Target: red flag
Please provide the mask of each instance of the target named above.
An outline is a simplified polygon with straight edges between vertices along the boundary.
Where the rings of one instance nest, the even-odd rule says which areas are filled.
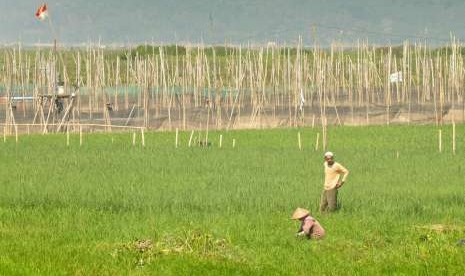
[[[48,15],[48,11],[47,6],[48,5],[44,4],[40,6],[35,14],[36,18],[40,20],[44,20]]]

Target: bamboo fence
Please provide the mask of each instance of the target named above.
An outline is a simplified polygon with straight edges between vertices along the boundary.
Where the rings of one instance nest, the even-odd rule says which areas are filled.
[[[322,147],[326,147],[327,127],[333,125],[353,125],[407,123],[432,123],[439,125],[449,122],[465,122],[465,70],[462,44],[452,37],[449,45],[439,48],[430,47],[425,41],[412,43],[406,40],[401,46],[377,47],[361,41],[352,47],[341,46],[336,43],[327,48],[303,46],[302,39],[292,47],[271,44],[263,47],[239,46],[208,47],[203,45],[147,46],[141,49],[107,50],[97,45],[89,45],[83,49],[59,49],[55,51],[45,48],[24,49],[19,47],[0,50],[0,91],[4,133],[12,135],[17,124],[30,124],[30,128],[45,133],[80,128],[81,124],[104,126],[104,131],[111,131],[120,126],[134,126],[146,129],[204,129],[208,140],[208,129],[321,126],[322,130]],[[57,98],[57,84],[62,81],[66,97]],[[60,111],[57,101],[64,106]],[[20,97],[32,97],[28,101]],[[399,77],[392,81],[393,74]]]

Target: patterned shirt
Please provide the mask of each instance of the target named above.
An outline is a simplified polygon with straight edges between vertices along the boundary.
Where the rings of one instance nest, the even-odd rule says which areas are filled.
[[[301,226],[299,230],[299,232],[304,232],[308,237],[316,239],[320,239],[324,237],[325,235],[325,231],[318,221],[313,218],[314,217],[308,216],[306,217],[305,217],[301,224]]]

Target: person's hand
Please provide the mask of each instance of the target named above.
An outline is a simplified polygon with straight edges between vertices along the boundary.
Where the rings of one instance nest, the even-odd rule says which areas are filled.
[[[338,182],[336,186],[337,190],[338,188],[339,190],[340,186],[341,188],[344,182]]]
[[[301,237],[305,235],[305,233],[306,232],[302,231],[295,234],[296,237]]]

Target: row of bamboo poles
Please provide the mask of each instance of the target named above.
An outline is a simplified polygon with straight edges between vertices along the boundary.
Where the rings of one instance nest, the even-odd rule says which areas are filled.
[[[461,44],[452,38],[450,44],[441,48],[432,48],[424,42],[411,43],[407,41],[397,47],[377,47],[362,41],[350,48],[334,44],[327,48],[316,47],[303,47],[301,38],[294,48],[276,45],[269,45],[265,47],[241,46],[234,47],[174,46],[175,51],[168,51],[169,46],[145,46],[137,49],[146,49],[140,53],[133,49],[109,50],[92,44],[84,49],[24,49],[20,47],[3,50],[3,56],[0,60],[0,89],[4,98],[5,124],[13,123],[20,118],[30,118],[32,114],[37,114],[40,104],[37,100],[40,95],[53,95],[56,91],[56,83],[61,80],[68,94],[75,93],[76,120],[91,121],[98,118],[108,125],[114,124],[111,111],[124,111],[135,125],[150,128],[153,120],[161,116],[167,117],[167,128],[188,129],[196,109],[206,114],[206,120],[199,123],[205,128],[211,127],[228,129],[237,127],[242,123],[259,127],[263,118],[285,117],[287,126],[295,126],[321,124],[324,128],[328,123],[327,113],[335,114],[337,125],[352,121],[363,112],[363,120],[369,125],[374,109],[383,111],[384,123],[391,124],[393,107],[406,109],[407,121],[411,121],[412,108],[419,106],[431,111],[432,123],[443,124],[443,115],[450,109],[463,111],[461,117],[454,120],[465,120],[465,103],[464,86],[465,70]],[[11,103],[14,96],[32,96],[35,100],[29,105],[24,101],[18,103],[22,108],[13,112]],[[401,72],[402,81],[390,81],[391,74]]]

